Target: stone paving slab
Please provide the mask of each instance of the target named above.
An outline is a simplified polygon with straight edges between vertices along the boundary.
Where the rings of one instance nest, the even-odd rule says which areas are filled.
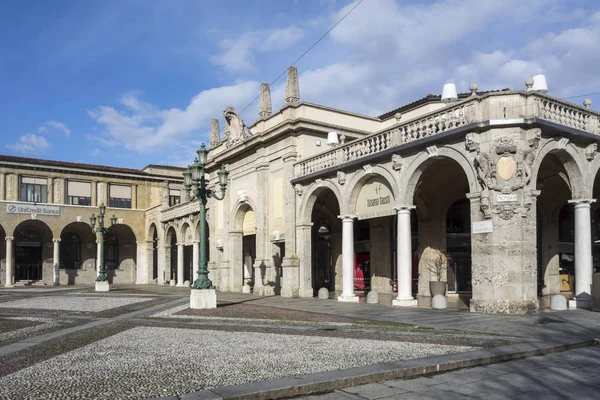
[[[28,298],[3,302],[0,303],[0,308],[15,309],[29,309],[74,311],[83,312],[98,312],[155,299],[151,297],[145,297],[129,298],[109,296],[102,297],[98,296],[75,297],[69,296],[42,296],[40,297]]]
[[[472,351],[473,347],[374,340],[261,333],[232,332],[177,328],[137,327],[29,367],[0,379],[4,394],[13,399],[28,398],[33,394],[50,398],[62,397],[62,393],[77,393],[77,399],[114,398],[137,398],[155,395],[191,392],[200,388],[218,387],[305,374],[317,374],[324,376],[330,371],[381,363],[459,352]]]

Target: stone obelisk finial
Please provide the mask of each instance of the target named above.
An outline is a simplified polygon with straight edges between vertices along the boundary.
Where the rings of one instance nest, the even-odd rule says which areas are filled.
[[[298,104],[300,99],[299,91],[298,74],[296,66],[290,66],[288,70],[285,99],[286,103],[291,104]]]
[[[211,120],[210,135],[210,147],[212,147],[217,146],[220,142],[219,122],[218,119],[214,118]]]
[[[260,118],[265,118],[269,117],[272,113],[271,97],[270,92],[270,87],[268,83],[262,83],[260,88],[259,107],[258,113]]]

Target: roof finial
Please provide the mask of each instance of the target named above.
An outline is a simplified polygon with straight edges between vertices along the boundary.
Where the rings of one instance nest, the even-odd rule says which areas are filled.
[[[592,100],[588,98],[586,98],[583,103],[583,104],[586,109],[590,109],[590,108],[592,104]]]
[[[290,66],[288,70],[287,81],[286,86],[285,99],[286,103],[291,104],[298,104],[300,99],[299,91],[298,74],[296,66]]]
[[[258,113],[260,119],[269,117],[272,113],[271,97],[270,92],[270,87],[268,83],[262,83],[260,88],[259,107]]]
[[[218,119],[214,118],[211,120],[210,133],[210,146],[211,148],[218,145],[220,142],[220,136],[219,123]]]

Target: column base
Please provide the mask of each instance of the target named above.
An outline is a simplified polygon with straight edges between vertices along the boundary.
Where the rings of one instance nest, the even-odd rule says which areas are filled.
[[[354,295],[350,296],[346,296],[342,295],[338,297],[338,301],[343,302],[349,302],[358,303],[359,301],[359,297]]]
[[[190,309],[208,309],[217,308],[217,302],[216,293],[215,289],[192,289],[190,296]]]
[[[568,305],[569,305],[569,309],[590,309],[591,307],[591,303],[589,299],[572,299],[574,300],[569,300]]]
[[[392,304],[393,306],[404,307],[416,307],[418,304],[418,300],[411,297],[407,298],[400,298],[396,297],[398,298],[392,300]]]
[[[60,286],[60,282],[55,282],[54,281],[53,286]]]
[[[7,288],[14,288],[14,285],[12,284],[5,284],[4,287]]]
[[[185,287],[184,283],[178,283],[174,286],[179,287]]]
[[[95,284],[95,291],[98,292],[107,292],[110,290],[109,283],[108,281],[96,281]]]

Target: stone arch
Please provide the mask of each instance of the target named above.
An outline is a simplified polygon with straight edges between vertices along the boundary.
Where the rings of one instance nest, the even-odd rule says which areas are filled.
[[[53,238],[55,238],[53,231],[45,222],[40,220],[31,219],[20,222],[14,229],[12,235],[14,238],[14,271],[15,281],[20,280],[42,280],[51,282],[53,279]],[[19,251],[20,244],[22,249]]]
[[[546,156],[551,153],[555,154],[562,163],[567,173],[569,181],[568,183],[571,191],[572,198],[582,198],[591,195],[591,189],[588,191],[587,179],[583,172],[586,168],[582,167],[583,161],[581,156],[573,144],[568,144],[565,148],[561,148],[558,141],[554,139],[548,139],[545,143],[540,146],[532,166],[532,171],[531,182],[536,183],[538,178],[539,171],[543,161]]]
[[[415,158],[411,162],[403,173],[403,177],[402,182],[405,182],[405,189],[403,192],[400,187],[400,195],[398,201],[398,205],[408,204],[412,204],[416,187],[422,174],[430,164],[441,158],[450,158],[460,165],[467,178],[470,192],[476,192],[479,188],[474,167],[466,153],[449,146],[443,146],[438,149],[437,155],[431,158],[427,152],[422,152]]]
[[[234,217],[230,219],[230,230],[237,231],[241,231],[243,223],[244,216],[247,210],[251,210],[255,212],[255,213],[264,212],[264,210],[259,210],[253,200],[247,198],[243,201],[238,200],[233,206],[231,215]]]
[[[67,273],[69,279],[68,284],[74,284],[76,275],[70,270],[75,270],[83,268],[87,265],[90,266],[94,265],[96,254],[95,248],[96,236],[89,224],[82,222],[73,222],[64,226],[60,234],[60,260],[61,268],[64,268]]]
[[[154,221],[149,225],[147,239],[146,241],[148,245],[146,249],[147,253],[148,267],[149,277],[148,281],[158,280],[159,275],[158,260],[158,249],[159,233],[157,225]]]
[[[373,166],[372,173],[367,173],[363,168],[355,173],[347,186],[344,197],[348,199],[347,213],[353,215],[356,213],[356,204],[360,191],[369,180],[375,177],[379,176],[386,182],[394,197],[394,202],[396,202],[399,196],[398,189],[399,186],[394,175],[385,168],[379,165],[377,166]]]
[[[176,241],[179,239],[177,226],[175,224],[169,223],[165,226],[164,233],[164,242],[166,245],[170,245],[172,239],[174,234],[174,236]]]
[[[334,194],[338,202],[341,214],[342,212],[342,194],[338,186],[330,180],[324,180],[320,185],[315,182],[310,185],[303,196],[302,202],[299,210],[298,221],[300,223],[311,223],[312,211],[315,203],[324,189],[330,189]]]
[[[181,243],[187,245],[185,246],[192,245],[193,237],[193,230],[190,225],[186,220],[185,222],[181,223],[178,234],[177,233],[178,243]]]

